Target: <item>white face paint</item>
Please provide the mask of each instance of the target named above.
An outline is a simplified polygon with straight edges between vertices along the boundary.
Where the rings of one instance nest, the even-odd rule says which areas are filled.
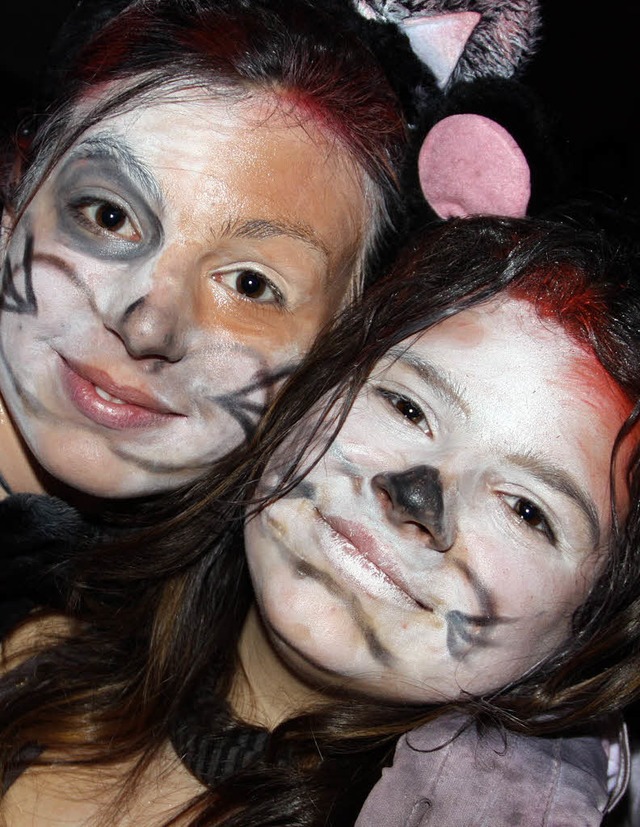
[[[602,564],[602,551],[609,529],[609,472],[612,444],[627,411],[620,393],[594,357],[582,350],[554,323],[540,321],[529,304],[506,298],[458,314],[397,349],[378,366],[359,395],[334,445],[298,488],[247,523],[246,536],[248,559],[267,636],[262,645],[276,648],[295,676],[321,684],[334,681],[347,690],[413,702],[438,702],[467,692],[481,693],[504,686],[551,653],[569,636],[572,613],[584,600]]]
[[[170,488],[195,477],[246,437],[272,393],[279,373],[295,363],[319,329],[338,308],[349,290],[368,215],[362,179],[345,152],[304,116],[266,95],[235,102],[192,91],[168,94],[154,105],[139,105],[88,130],[61,161],[38,192],[12,235],[4,261],[5,284],[0,325],[0,386],[8,409],[36,459],[52,474],[78,489],[105,496],[141,495]]]

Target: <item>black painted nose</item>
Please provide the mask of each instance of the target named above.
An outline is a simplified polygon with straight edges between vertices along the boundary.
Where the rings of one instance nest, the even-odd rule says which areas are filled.
[[[377,474],[371,482],[376,492],[382,492],[386,499],[385,505],[389,519],[397,525],[412,523],[417,525],[430,535],[429,545],[439,551],[445,551],[450,548],[453,542],[453,531],[445,515],[443,488],[438,469],[425,465],[421,465],[399,473]]]

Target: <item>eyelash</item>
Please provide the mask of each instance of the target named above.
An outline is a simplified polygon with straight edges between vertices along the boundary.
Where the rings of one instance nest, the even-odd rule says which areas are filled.
[[[413,425],[419,428],[425,433],[431,435],[431,428],[428,420],[421,407],[406,395],[380,387],[376,389],[378,394],[404,419],[408,421]],[[416,413],[414,418],[408,410],[402,411],[400,405],[404,405],[406,409],[410,409]],[[424,422],[424,427],[419,426],[420,421]]]
[[[130,216],[128,211],[115,201],[99,198],[87,198],[70,203],[70,209],[75,219],[90,232],[97,235],[117,236],[131,243],[135,243],[141,240],[142,233]],[[122,213],[124,224],[128,223],[133,229],[135,237],[128,237],[119,233],[120,228],[116,229],[100,225],[98,217],[91,217],[86,213],[89,208],[101,209],[106,208]]]
[[[549,543],[555,546],[557,542],[555,533],[549,521],[541,508],[528,498],[512,495],[503,495],[507,506],[516,517],[519,523],[523,525],[529,530],[542,535],[547,539]],[[421,408],[412,399],[405,395],[379,386],[376,391],[402,418],[407,420],[414,425],[419,426],[408,413],[403,413],[400,409],[398,403],[408,406],[415,411],[416,418],[424,422],[426,427],[420,429],[431,435],[431,430],[428,420]],[[527,516],[521,512],[519,514],[519,509],[530,510],[538,524],[534,525],[527,520]]]
[[[258,270],[250,267],[237,267],[234,269],[219,271],[212,274],[215,280],[231,289],[245,300],[257,305],[274,305],[282,309],[286,309],[286,300],[282,292],[271,280]],[[238,287],[238,281],[245,275],[257,277],[267,289],[271,291],[273,298],[261,300],[261,297],[254,297],[247,295]],[[232,287],[224,278],[228,276],[230,280],[235,275],[235,283]]]
[[[508,506],[516,516],[519,522],[524,525],[530,530],[543,535],[552,545],[556,545],[556,536],[551,526],[542,509],[530,500],[526,498],[512,495],[505,495],[505,500]],[[528,522],[526,516],[518,512],[518,507],[532,510],[534,518],[539,523],[535,526],[530,522]]]
[[[93,234],[100,235],[118,236],[128,242],[135,243],[141,240],[142,233],[131,218],[127,210],[115,201],[111,201],[107,199],[86,197],[71,203],[69,207],[76,221]],[[272,281],[259,271],[247,267],[213,274],[218,276],[218,280],[225,284],[222,277],[237,274],[236,285],[228,285],[239,295],[251,303],[263,305],[275,305],[284,309],[286,305],[285,298],[281,291]],[[87,211],[91,208],[98,210],[106,207],[121,213],[123,217],[122,222],[125,227],[127,223],[134,229],[135,237],[128,237],[119,233],[120,227],[116,229],[103,226],[97,217],[88,216]],[[274,298],[261,299],[261,295],[257,297],[247,295],[237,285],[237,281],[245,275],[252,275],[258,278],[263,285],[262,292],[267,288]]]

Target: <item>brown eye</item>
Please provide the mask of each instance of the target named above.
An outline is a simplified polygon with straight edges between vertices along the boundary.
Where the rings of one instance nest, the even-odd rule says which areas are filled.
[[[238,275],[236,281],[236,288],[238,292],[252,299],[258,299],[263,298],[268,288],[268,284],[265,278],[255,271],[247,270],[243,270]]]
[[[543,534],[551,543],[555,542],[555,535],[549,523],[542,510],[532,502],[524,498],[514,498],[512,506],[513,510],[519,519],[530,528]]]
[[[105,203],[96,209],[96,222],[103,228],[112,231],[118,231],[123,227],[128,218],[127,214],[121,208],[116,205]]]
[[[71,205],[71,210],[77,221],[81,225],[91,233],[100,237],[116,237],[128,242],[139,242],[142,238],[142,234],[133,221],[126,209],[115,203],[97,199],[88,198]]]
[[[287,306],[286,300],[282,293],[273,283],[270,279],[257,270],[241,267],[225,269],[212,273],[213,280],[223,285],[228,289],[248,300],[257,304],[272,305],[283,308]]]
[[[383,388],[378,388],[378,392],[382,397],[393,409],[399,415],[413,425],[415,425],[427,434],[431,434],[430,425],[422,409],[408,397],[402,394],[396,393],[391,390]]]
[[[516,502],[515,511],[520,518],[531,526],[535,528],[539,527],[544,522],[544,518],[538,508],[528,500],[520,499]]]
[[[424,417],[422,411],[409,399],[399,396],[395,402],[395,407],[402,416],[414,423],[420,422]]]

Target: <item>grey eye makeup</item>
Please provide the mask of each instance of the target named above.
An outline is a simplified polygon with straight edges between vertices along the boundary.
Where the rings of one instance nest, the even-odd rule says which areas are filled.
[[[126,165],[118,164],[110,155],[93,157],[70,158],[63,166],[56,180],[54,192],[59,232],[66,244],[96,258],[110,260],[135,259],[151,254],[161,245],[163,234],[160,220],[150,201],[140,189],[136,181],[128,176]]]

